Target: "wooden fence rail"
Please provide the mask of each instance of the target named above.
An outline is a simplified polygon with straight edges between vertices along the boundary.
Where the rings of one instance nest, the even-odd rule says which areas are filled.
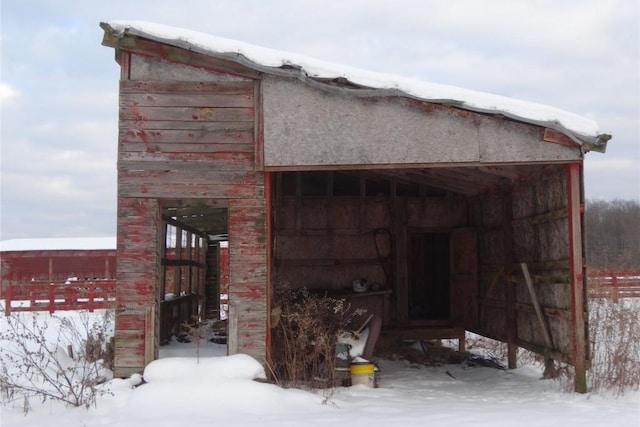
[[[63,282],[33,282],[26,284],[8,285],[4,292],[5,304],[5,314],[9,316],[12,311],[48,311],[52,313],[57,310],[91,310],[115,307],[116,285],[115,280],[108,280],[82,280]]]
[[[112,278],[102,280],[81,280],[66,282],[33,282],[15,285],[8,285],[4,292],[5,304],[5,314],[9,315],[12,311],[48,311],[52,313],[57,310],[78,310],[85,309],[91,311],[98,309],[115,307],[116,283]],[[622,298],[640,298],[640,270],[606,270],[589,270],[588,277],[588,289],[590,298],[611,298],[615,300]],[[180,314],[177,324],[185,320],[183,313],[188,313],[186,319],[193,315],[197,310],[192,298],[179,298],[175,301],[167,303],[161,309],[163,316],[162,323],[168,331],[176,324],[175,311],[178,306]]]
[[[620,298],[636,298],[640,297],[640,270],[609,270],[603,269],[601,270],[590,270],[588,274],[588,282],[589,296],[593,298],[611,298],[616,301]]]

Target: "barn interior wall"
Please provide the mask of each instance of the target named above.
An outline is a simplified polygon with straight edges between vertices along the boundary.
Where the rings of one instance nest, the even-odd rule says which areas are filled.
[[[571,332],[571,284],[569,262],[567,177],[565,164],[541,166],[539,173],[514,183],[511,191],[497,190],[484,195],[474,203],[473,213],[474,221],[479,224],[479,281],[478,285],[479,307],[478,332],[503,341],[511,341],[519,346],[543,353],[546,347],[543,328],[535,314],[534,297],[538,300],[544,314],[544,323],[552,339],[552,348],[548,350],[559,359],[569,362],[572,353]],[[528,290],[520,263],[525,263],[531,275],[535,297]]]
[[[303,196],[292,191],[289,196],[277,192],[274,201],[274,235],[275,239],[274,262],[275,287],[287,284],[294,288],[306,288],[344,295],[352,292],[352,281],[365,278],[372,291],[389,290],[393,292],[391,298],[395,300],[398,257],[395,252],[398,244],[410,245],[406,238],[400,243],[396,230],[398,218],[402,218],[402,228],[407,232],[426,232],[449,233],[450,229],[468,226],[468,208],[466,198],[449,195],[437,197],[403,197],[378,194],[370,197],[364,194],[348,196],[333,196],[324,186],[313,196]],[[398,319],[395,313],[387,313],[386,320],[392,322]],[[408,263],[410,255],[406,249],[400,263]]]

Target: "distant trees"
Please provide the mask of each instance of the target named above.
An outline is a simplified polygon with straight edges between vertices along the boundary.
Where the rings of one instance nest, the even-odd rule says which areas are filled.
[[[588,266],[596,268],[610,268],[615,269],[640,268],[640,203],[632,200],[607,200],[589,199],[586,203],[585,219],[586,229],[587,261]]]

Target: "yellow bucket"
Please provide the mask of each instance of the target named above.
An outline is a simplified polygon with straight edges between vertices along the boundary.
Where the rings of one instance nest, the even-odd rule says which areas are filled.
[[[352,385],[364,385],[371,388],[375,388],[375,365],[371,363],[354,363],[350,365],[351,381]]]

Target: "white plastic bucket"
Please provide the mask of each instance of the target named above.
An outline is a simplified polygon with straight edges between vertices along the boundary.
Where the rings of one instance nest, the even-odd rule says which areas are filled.
[[[372,388],[376,388],[375,373],[375,365],[371,363],[352,363],[350,366],[351,382],[352,386],[359,385],[363,385]]]

